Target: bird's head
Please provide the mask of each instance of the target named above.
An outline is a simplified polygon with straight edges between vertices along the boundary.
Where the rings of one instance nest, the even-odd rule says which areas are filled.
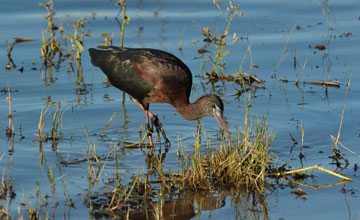
[[[224,105],[221,99],[216,95],[212,94],[208,94],[201,97],[197,101],[201,102],[201,106],[203,109],[204,113],[208,116],[212,116],[216,119],[220,126],[224,131],[225,137],[230,147],[231,144],[230,137],[227,124],[226,119],[223,113],[224,111]]]

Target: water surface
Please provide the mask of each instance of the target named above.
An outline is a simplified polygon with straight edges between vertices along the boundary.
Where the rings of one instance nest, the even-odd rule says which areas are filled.
[[[232,132],[243,125],[245,101],[250,97],[250,118],[267,116],[269,129],[277,135],[270,149],[282,163],[287,163],[293,169],[315,165],[320,165],[354,179],[354,182],[318,190],[298,185],[307,194],[298,198],[287,184],[267,193],[266,202],[269,219],[359,219],[358,180],[359,171],[353,168],[359,163],[358,155],[339,148],[349,161],[349,166],[342,170],[338,169],[331,158],[333,143],[329,135],[336,136],[339,128],[348,80],[352,74],[341,130],[340,142],[358,154],[360,114],[359,107],[359,29],[359,2],[354,0],[341,1],[233,1],[245,15],[233,20],[229,33],[236,32],[242,39],[227,48],[233,52],[225,57],[226,65],[225,74],[235,74],[241,66],[243,71],[254,74],[264,82],[261,87],[239,97],[234,95],[241,86],[230,83],[216,84],[224,95],[225,111]],[[5,0],[0,9],[0,68],[0,89],[5,89],[10,84],[16,136],[13,142],[6,137],[8,106],[5,92],[0,93],[0,144],[1,156],[0,165],[6,178],[13,178],[16,196],[10,203],[8,199],[2,201],[2,206],[8,208],[10,214],[16,218],[20,206],[20,215],[27,217],[26,207],[21,206],[22,201],[35,207],[37,181],[40,187],[40,195],[51,194],[49,175],[50,166],[53,170],[57,187],[56,194],[59,204],[56,208],[45,207],[39,210],[42,214],[48,213],[53,218],[67,218],[86,219],[91,218],[84,197],[88,193],[87,162],[66,166],[61,161],[85,158],[88,145],[84,127],[88,130],[91,142],[96,145],[98,154],[105,157],[113,145],[121,140],[136,143],[139,139],[139,125],[145,123],[144,113],[127,98],[125,102],[127,124],[124,123],[124,115],[121,103],[122,93],[113,87],[107,87],[103,75],[99,69],[92,66],[87,51],[82,54],[83,81],[77,85],[77,66],[73,64],[73,71],[67,60],[52,70],[52,74],[43,71],[41,57],[41,32],[47,28],[47,21],[41,17],[47,12],[35,1],[16,2]],[[206,45],[203,40],[201,27],[208,27],[213,31],[223,32],[226,24],[219,10],[209,1],[195,0],[189,1],[127,1],[127,14],[132,18],[126,27],[124,43],[129,47],[150,47],[169,51],[183,60],[193,72],[194,82],[191,101],[203,94],[213,92],[212,86],[201,79],[201,66],[204,61],[196,51]],[[84,29],[93,36],[84,38],[84,50],[99,45],[103,42],[100,32],[115,33],[113,45],[120,45],[120,27],[114,18],[119,12],[112,1],[63,1],[54,2],[55,24],[63,21],[65,33],[73,34],[72,20],[84,16],[87,22]],[[151,104],[151,110],[158,115],[164,126],[172,145],[164,161],[164,166],[173,170],[177,169],[176,156],[178,136],[190,154],[193,150],[196,123],[183,120],[169,104]],[[45,154],[44,165],[39,164],[39,143],[35,141],[40,114],[51,98],[55,103],[61,102],[65,111],[60,129],[65,139],[58,142],[57,149],[53,149],[50,142],[42,144]],[[224,205],[209,208],[200,213],[197,206],[189,216],[195,217],[195,212],[200,219],[237,218],[244,215],[236,199],[229,194],[223,194],[214,199]],[[138,171],[146,171],[145,157],[140,149],[124,151],[118,159],[120,168],[125,180]],[[36,40],[15,45],[11,56],[16,66],[8,70],[4,69],[8,62],[6,40],[11,42],[14,37],[31,38]],[[315,170],[316,179],[307,183],[314,185],[335,183],[340,179]],[[215,138],[219,126],[215,120],[209,117],[200,120],[208,134]],[[328,88],[302,83],[306,81],[328,81],[340,81],[340,88]],[[99,136],[110,116],[116,111],[120,114],[110,125],[104,139]],[[105,175],[112,176],[114,172],[115,160],[109,160],[100,182],[106,182]],[[304,128],[304,159],[300,162],[301,124]],[[64,191],[75,203],[75,209],[64,206]],[[293,84],[302,73],[301,65],[304,65],[304,72],[298,87]],[[263,215],[245,207],[245,215]],[[45,131],[50,133],[52,113],[45,126]],[[293,144],[289,132],[299,143],[291,151]],[[285,49],[284,58],[276,72],[274,72]],[[315,45],[325,45],[325,50],[316,50]],[[204,55],[214,56],[214,48],[208,47],[212,52]],[[256,64],[259,68],[251,69],[250,64]],[[7,152],[13,144],[14,153]],[[55,113],[56,104],[49,110]],[[69,40],[66,49],[71,50]],[[251,45],[251,54],[246,50]]]

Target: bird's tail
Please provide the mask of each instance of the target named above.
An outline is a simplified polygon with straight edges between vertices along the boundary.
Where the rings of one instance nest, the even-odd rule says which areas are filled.
[[[106,59],[107,55],[106,57],[106,51],[96,49],[92,48],[89,48],[89,53],[91,57],[91,62],[94,66],[98,66],[99,67],[103,60]]]
[[[94,66],[101,67],[108,60],[109,56],[113,55],[115,51],[118,54],[124,52],[128,50],[127,48],[124,48],[112,46],[98,46],[99,49],[91,48],[89,48],[89,53],[91,57],[91,62]]]

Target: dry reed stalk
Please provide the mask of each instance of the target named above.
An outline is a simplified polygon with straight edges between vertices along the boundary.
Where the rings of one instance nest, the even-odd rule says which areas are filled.
[[[297,85],[298,85],[298,84],[300,80],[303,76],[307,61],[307,57],[306,57],[304,62],[305,63],[301,65],[301,73],[297,80],[296,80],[294,84]]]
[[[284,60],[286,57],[286,56],[288,49],[288,44],[291,36],[295,30],[297,25],[298,21],[296,21],[289,33],[288,37],[284,45],[284,48],[279,61],[276,67],[275,67],[273,76],[276,77],[276,74],[281,64]]]
[[[118,112],[114,112],[113,114],[108,121],[101,133],[100,136],[103,137],[107,128],[110,124],[117,116]]]
[[[345,149],[356,156],[360,158],[360,155],[355,152],[351,150],[340,142],[341,141],[337,141],[338,144]],[[332,135],[330,135],[331,138],[334,143],[336,142],[336,138]]]
[[[291,174],[304,172],[308,170],[315,169],[317,169],[321,171],[325,172],[342,179],[348,181],[354,181],[353,179],[346,177],[342,175],[329,170],[318,165],[313,165],[315,166],[312,166],[304,168],[291,171],[287,171],[282,173],[277,173],[277,175],[287,175]]]
[[[344,100],[344,102],[341,115],[339,127],[335,143],[334,142],[333,151],[336,147],[337,149],[337,144],[339,140],[342,126],[344,114],[345,110],[346,102],[349,90],[352,77],[352,74],[351,74],[347,84],[347,88]]]
[[[12,97],[11,99],[10,83],[8,83],[8,98],[7,96],[6,100],[9,104],[9,114],[7,116],[9,119],[9,123],[8,127],[6,131],[6,136],[9,137],[10,137],[15,134],[14,123],[14,119],[12,113],[11,115],[12,110],[11,105]]]

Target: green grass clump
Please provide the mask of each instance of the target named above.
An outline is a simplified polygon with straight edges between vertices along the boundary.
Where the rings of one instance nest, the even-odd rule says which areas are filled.
[[[211,148],[211,142],[209,137],[208,145],[203,151],[199,151],[202,147],[199,140],[195,144],[194,152],[190,154],[186,153],[185,148],[178,150],[178,157],[179,168],[179,172],[165,171],[162,162],[162,156],[154,154],[147,156],[152,159],[148,168],[149,173],[140,175],[133,176],[132,181],[127,184],[122,184],[118,179],[116,185],[112,191],[104,194],[99,194],[93,195],[93,199],[88,205],[103,215],[118,216],[122,217],[136,213],[136,211],[148,213],[149,216],[161,217],[164,212],[166,212],[165,198],[176,198],[181,202],[191,201],[184,198],[195,192],[200,194],[213,195],[217,193],[227,192],[246,193],[259,196],[263,195],[268,185],[265,179],[271,159],[269,152],[269,148],[275,136],[270,134],[266,123],[266,119],[261,120],[257,120],[254,126],[245,119],[245,123],[244,128],[237,131],[236,139],[231,147],[224,145],[226,141],[222,140],[215,148]],[[262,201],[259,205],[266,217],[266,204],[262,207]],[[149,205],[149,201],[158,201]],[[171,213],[176,213],[173,207]],[[200,211],[202,208],[198,203]],[[197,139],[200,136],[198,132]]]
[[[57,106],[57,108],[53,116],[52,126],[51,131],[51,135],[45,134],[44,133],[44,129],[45,123],[49,114],[49,110],[52,105],[53,105],[53,101],[50,101],[47,105],[46,110],[42,109],[41,114],[40,112],[40,117],[38,125],[39,134],[35,135],[39,137],[40,142],[44,141],[47,142],[48,140],[52,140],[54,142],[58,141],[60,138],[58,129],[60,124],[62,120],[63,115],[65,111],[61,109],[61,103],[59,102]]]
[[[263,192],[266,186],[265,178],[267,174],[266,170],[271,160],[268,152],[274,136],[269,134],[267,125],[265,119],[261,120],[257,120],[255,131],[251,125],[247,125],[246,119],[244,128],[237,132],[237,136],[236,143],[230,147],[222,144],[213,150],[209,147],[207,151],[202,154],[198,154],[188,155],[184,154],[179,157],[181,164],[181,170],[177,177],[173,176],[171,180],[185,190],[191,190],[195,191],[202,190],[212,190],[232,189],[239,190]]]

